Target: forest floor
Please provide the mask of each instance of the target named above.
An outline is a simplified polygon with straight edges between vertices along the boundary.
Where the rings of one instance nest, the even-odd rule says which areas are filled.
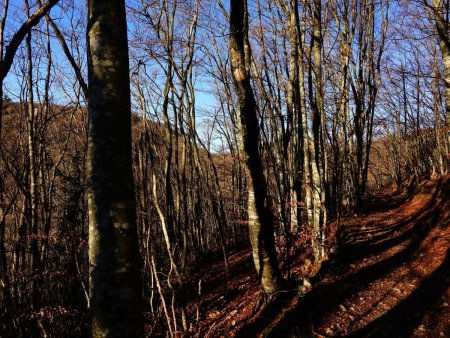
[[[190,313],[198,318],[197,326],[192,328],[192,335],[199,337],[253,337],[257,336],[292,337],[450,337],[450,175],[442,179],[424,181],[412,192],[381,191],[367,201],[365,214],[344,218],[340,226],[340,248],[320,269],[316,274],[312,288],[307,293],[299,293],[295,287],[283,294],[268,306],[261,307],[257,277],[254,271],[250,249],[230,253],[228,291],[224,294],[224,264],[218,261],[203,268],[197,276],[201,280],[200,297],[190,303]],[[298,278],[305,272],[305,257],[300,255],[291,267],[292,275]]]

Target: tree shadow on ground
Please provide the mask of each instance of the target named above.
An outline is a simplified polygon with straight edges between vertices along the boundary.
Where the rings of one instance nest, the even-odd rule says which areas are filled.
[[[409,201],[413,198],[415,194],[419,189],[427,193],[431,193],[431,190],[435,188],[435,186],[418,185],[416,181],[410,183],[405,190],[400,189],[392,193],[387,193],[379,195],[378,194],[374,194],[368,197],[365,202],[361,209],[361,213],[367,215],[382,212],[388,211],[399,207]],[[437,183],[441,184],[442,180]]]
[[[352,338],[361,337],[410,337],[417,326],[421,321],[428,309],[432,307],[440,298],[443,293],[450,287],[450,249],[447,249],[445,260],[441,264],[433,273],[422,280],[420,286],[416,289],[407,297],[385,314],[369,324],[347,336]]]
[[[409,194],[398,191],[391,195],[371,196],[365,201],[364,205],[361,209],[361,213],[366,215],[371,214],[388,211],[398,207],[405,203],[412,198],[412,194]]]
[[[417,255],[421,244],[435,224],[440,223],[440,209],[446,201],[442,199],[438,202],[436,192],[426,207],[419,210],[406,221],[399,222],[397,230],[402,230],[399,235],[393,237],[391,231],[380,235],[380,241],[376,243],[369,242],[365,246],[363,241],[353,245],[348,245],[326,264],[325,264],[317,276],[340,275],[341,278],[329,283],[320,283],[304,296],[299,298],[296,306],[280,316],[280,312],[284,306],[297,296],[289,293],[274,304],[268,306],[250,323],[241,328],[236,335],[240,337],[251,337],[260,334],[273,337],[308,337],[321,322],[326,314],[336,310],[341,304],[358,292],[365,289],[374,281],[387,275],[403,264],[411,262]],[[372,330],[381,330],[387,337],[391,337],[389,327],[396,326],[395,322],[408,307],[415,307],[414,312],[423,315],[433,303],[447,288],[446,279],[450,272],[448,258],[448,254],[446,260],[430,277],[425,278],[419,288],[381,319],[366,326],[368,331],[355,332],[355,337],[359,336],[370,335]],[[356,271],[350,271],[350,264],[354,261],[380,253],[402,243],[402,249],[391,256]],[[398,332],[393,336],[400,337],[409,334],[419,322],[416,316],[404,326],[398,323]],[[430,293],[428,301],[422,301],[422,297],[427,297]],[[274,325],[275,318],[282,318]],[[384,336],[377,331],[376,336]],[[440,287],[433,286],[441,283]]]
[[[236,285],[232,285],[232,279],[227,282],[225,273],[224,262],[219,259],[213,264],[204,264],[208,267],[208,271],[203,270],[190,280],[190,284],[186,285],[186,300],[191,301],[195,300],[199,297],[198,292],[198,284],[201,279],[201,294],[203,295],[214,294],[224,296],[223,298],[219,296],[201,300],[201,304],[204,309],[214,304],[221,305],[234,299],[238,294],[238,287],[243,283],[242,281]],[[237,276],[243,279],[253,267],[253,262],[250,249],[243,246],[238,250],[234,250],[228,258],[229,262],[229,276]]]
[[[441,208],[446,201],[442,200],[438,201],[439,189],[436,189],[428,203],[411,215],[400,221],[384,227],[379,230],[374,229],[370,236],[367,236],[367,230],[350,230],[347,235],[340,235],[341,238],[347,238],[346,242],[340,244],[339,250],[337,255],[328,261],[324,267],[325,270],[330,266],[350,267],[352,263],[361,259],[379,254],[391,248],[401,244],[409,240],[413,237],[420,240],[423,230],[424,224],[428,224],[428,229],[439,222],[441,213]],[[426,236],[428,232],[422,235]],[[368,225],[374,227],[375,225]]]

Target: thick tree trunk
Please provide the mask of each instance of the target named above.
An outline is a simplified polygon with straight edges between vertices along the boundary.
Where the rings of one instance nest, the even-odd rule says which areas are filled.
[[[450,80],[450,47],[449,26],[448,13],[446,13],[448,7],[443,4],[447,1],[441,0],[433,0],[433,7],[435,19],[436,29],[438,34],[439,40],[440,50],[441,50],[444,67],[445,98],[445,106],[446,138],[447,146],[450,145]]]
[[[287,157],[288,155],[288,167],[291,173],[289,179],[290,222],[291,230],[298,229],[301,219],[301,211],[299,202],[302,198],[301,193],[302,189],[301,184],[303,168],[303,131],[301,109],[301,100],[303,100],[303,93],[300,87],[300,76],[303,77],[303,72],[300,72],[300,67],[303,71],[302,51],[300,50],[301,38],[300,23],[298,9],[298,0],[290,0],[289,7],[282,2],[280,3],[288,20],[289,40],[291,47],[289,62],[289,75],[287,93],[287,110],[289,113],[291,123],[288,131],[289,135]]]
[[[434,126],[437,150],[436,149],[437,155],[440,175],[445,175],[446,171],[445,166],[445,154],[446,156],[445,148],[442,144],[442,134],[441,136],[442,126],[439,106],[441,106],[439,88],[439,73],[437,67],[437,55],[435,47],[433,57],[433,77],[432,82],[433,104],[433,108],[435,120]]]
[[[313,117],[312,122],[313,141],[310,146],[311,152],[310,162],[311,168],[311,179],[312,187],[311,192],[313,212],[312,233],[313,231],[312,245],[315,263],[321,261],[325,255],[324,244],[324,226],[326,223],[326,216],[327,212],[326,207],[326,157],[324,145],[324,119],[325,115],[324,108],[324,88],[322,70],[322,48],[323,44],[321,16],[321,0],[314,0],[312,8],[313,14],[313,31],[311,51],[312,54],[309,79],[310,79],[310,99],[312,107]]]
[[[270,295],[279,290],[282,279],[277,262],[274,235],[274,222],[272,212],[266,203],[267,187],[263,171],[262,161],[259,151],[259,126],[257,118],[256,103],[250,81],[250,63],[251,57],[247,34],[248,30],[248,24],[247,1],[230,0],[230,57],[233,77],[239,103],[238,124],[241,156],[243,157],[248,184],[248,214],[249,230],[255,266],[265,294]]]
[[[87,162],[88,185],[90,282],[91,330],[92,337],[143,337],[143,328],[141,264],[136,227],[135,202],[131,154],[131,116],[129,78],[129,68],[125,6],[125,1],[88,0],[88,42],[89,132]]]

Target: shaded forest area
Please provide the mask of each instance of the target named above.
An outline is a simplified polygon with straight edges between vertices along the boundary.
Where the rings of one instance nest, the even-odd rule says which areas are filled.
[[[70,0],[3,0],[0,19],[0,337],[201,337],[214,336],[331,337],[450,337],[450,202],[450,2],[446,0],[129,0],[89,0],[83,3]]]

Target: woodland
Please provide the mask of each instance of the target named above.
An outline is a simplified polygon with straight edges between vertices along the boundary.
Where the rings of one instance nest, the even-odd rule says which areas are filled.
[[[450,0],[2,0],[0,12],[0,337],[450,337]]]

